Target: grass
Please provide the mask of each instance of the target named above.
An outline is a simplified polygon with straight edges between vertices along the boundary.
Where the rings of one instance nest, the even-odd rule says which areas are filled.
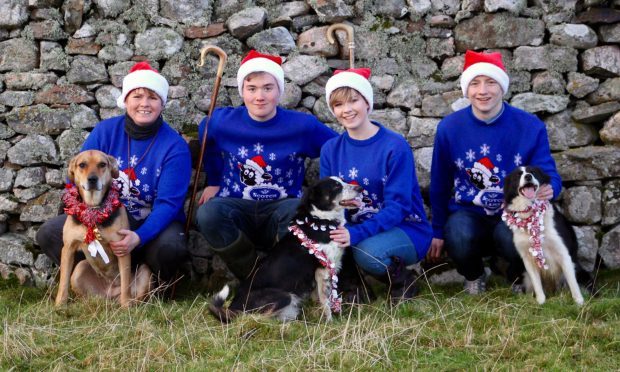
[[[166,301],[156,298],[128,310],[121,309],[114,303],[96,299],[71,301],[67,306],[57,309],[51,304],[55,289],[47,291],[21,287],[13,281],[0,281],[0,302],[1,326],[0,369],[5,370],[202,370],[208,367],[219,370],[452,370],[456,369],[479,370],[573,370],[578,369],[617,370],[620,350],[620,271],[607,271],[600,275],[601,296],[587,299],[583,307],[575,306],[567,291],[551,296],[545,305],[539,307],[532,297],[512,295],[508,287],[498,282],[483,296],[467,296],[455,285],[443,286],[423,284],[422,294],[413,301],[393,307],[381,299],[369,305],[345,306],[342,315],[329,324],[323,323],[313,306],[306,306],[301,320],[284,324],[256,316],[243,316],[230,325],[219,324],[207,311],[207,296],[184,289],[176,301]]]

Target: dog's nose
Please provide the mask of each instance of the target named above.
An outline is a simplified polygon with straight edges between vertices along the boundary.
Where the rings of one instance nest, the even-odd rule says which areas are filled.
[[[87,179],[89,184],[92,185],[96,185],[98,182],[98,177],[94,175],[89,175]]]
[[[532,181],[532,175],[530,174],[526,174],[524,178],[525,178],[525,180],[529,182]]]
[[[354,185],[353,190],[359,193],[363,191],[363,188],[362,187],[358,185]]]

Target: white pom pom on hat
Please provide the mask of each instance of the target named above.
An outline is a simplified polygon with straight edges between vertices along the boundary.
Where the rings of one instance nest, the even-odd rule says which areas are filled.
[[[133,90],[139,88],[146,88],[155,92],[162,99],[162,106],[166,105],[169,85],[166,79],[156,70],[150,66],[148,62],[137,62],[130,70],[128,74],[124,77],[122,87],[122,94],[117,99],[117,107],[124,109],[125,107],[125,100],[128,94]]]
[[[372,112],[373,106],[373,91],[369,79],[371,75],[371,70],[368,68],[351,68],[353,69],[341,70],[336,70],[331,78],[327,82],[325,87],[326,93],[326,99],[330,112],[334,113],[332,109],[329,105],[331,95],[337,88],[348,87],[354,89],[360,93],[365,99],[369,105],[368,113]]]

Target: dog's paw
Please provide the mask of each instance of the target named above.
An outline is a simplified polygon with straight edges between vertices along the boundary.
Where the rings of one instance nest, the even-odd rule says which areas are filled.
[[[584,300],[582,296],[580,295],[581,296],[574,297],[574,300],[577,305],[582,306],[584,304]]]
[[[544,295],[540,296],[536,296],[536,300],[539,305],[540,305],[544,304],[546,300],[546,296]]]

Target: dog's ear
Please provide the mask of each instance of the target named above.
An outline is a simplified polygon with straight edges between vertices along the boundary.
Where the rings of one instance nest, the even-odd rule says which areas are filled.
[[[119,177],[119,169],[117,161],[115,157],[108,155],[106,155],[110,169],[112,178],[115,179]]]
[[[504,178],[504,200],[508,205],[514,198],[518,196],[518,192],[520,179],[522,173],[520,168],[517,168],[511,172],[508,176]]]
[[[74,170],[76,166],[77,158],[78,157],[77,155],[72,158],[71,159],[68,165],[67,172],[67,177],[70,183],[73,184],[75,183],[75,174]]]
[[[538,167],[532,167],[531,172],[537,180],[538,180],[540,184],[549,184],[551,180],[549,176],[543,170]]]

